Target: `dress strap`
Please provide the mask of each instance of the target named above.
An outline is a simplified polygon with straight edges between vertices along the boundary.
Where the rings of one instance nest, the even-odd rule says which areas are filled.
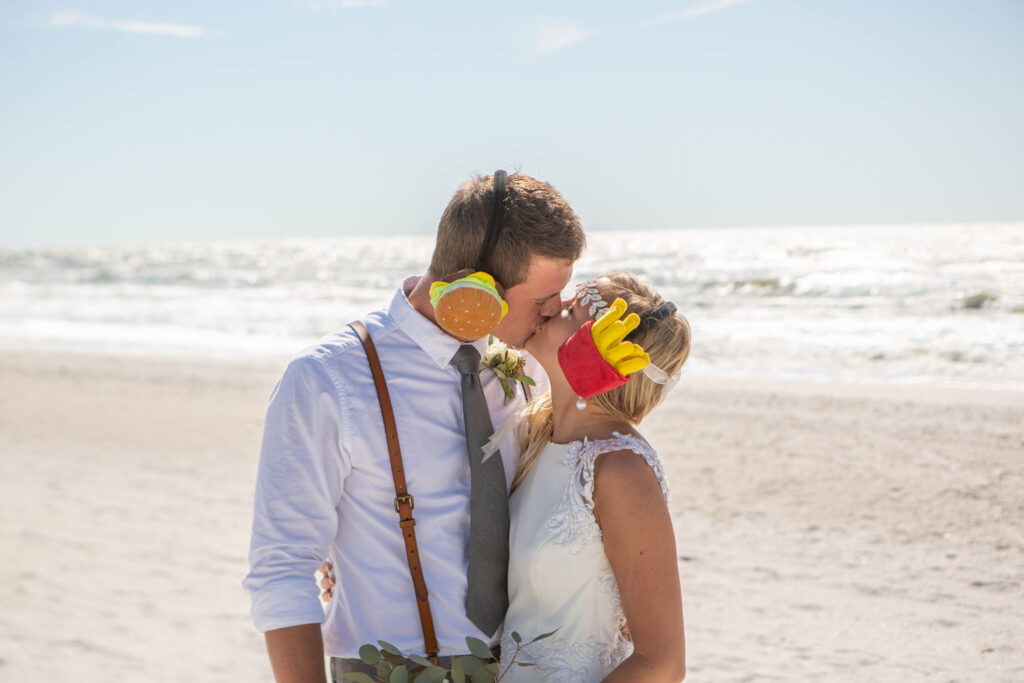
[[[593,478],[593,471],[597,457],[605,453],[621,450],[630,450],[641,456],[654,472],[658,480],[664,496],[667,502],[670,497],[664,470],[655,450],[643,439],[630,435],[624,435],[618,432],[613,432],[613,436],[607,439],[591,440],[585,438],[580,444],[580,463],[582,467],[589,471],[589,478]]]
[[[662,466],[653,448],[640,438],[615,432],[612,438],[592,441],[586,438],[568,444],[561,460],[561,465],[571,471],[559,504],[546,524],[546,528],[559,545],[568,547],[572,554],[581,554],[591,542],[600,540],[603,536],[594,516],[595,465],[598,457],[604,453],[620,450],[630,450],[641,456],[654,472],[666,501],[670,498]]]

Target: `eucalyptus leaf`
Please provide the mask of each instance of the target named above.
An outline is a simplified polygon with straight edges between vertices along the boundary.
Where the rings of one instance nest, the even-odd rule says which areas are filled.
[[[484,670],[488,671],[497,676],[499,670],[499,666],[498,662],[491,662],[484,665]]]
[[[518,667],[526,667],[535,666],[535,663],[531,662],[517,662]]]
[[[392,671],[387,683],[408,683],[409,678],[408,675],[408,671],[404,665],[396,668]]]
[[[532,386],[536,386],[536,382],[530,377],[525,375],[520,374],[514,378],[519,381]]]
[[[549,637],[555,633],[560,630],[561,626],[550,632],[543,634],[539,635],[530,641],[531,644],[541,640]]]
[[[353,683],[374,683],[373,679],[365,673],[359,672],[351,672],[347,673],[344,673],[342,677],[344,681],[350,681]]]
[[[465,683],[466,677],[462,669],[457,661],[452,664],[451,675],[452,683]]]
[[[456,659],[455,663],[460,667],[461,671],[467,675],[471,676],[479,671],[483,669],[483,663],[478,658],[470,656],[464,656]]]
[[[379,650],[371,644],[365,644],[359,648],[359,658],[365,663],[372,666],[378,663],[381,658]]]
[[[511,634],[512,639],[519,645],[522,641],[521,635],[516,631],[513,631]]]
[[[434,666],[429,660],[421,656],[414,654],[409,654],[408,657],[411,661],[425,668],[425,669]]]
[[[395,646],[383,640],[379,640],[378,642],[382,650],[393,655],[400,657],[404,657],[403,653]]]
[[[472,675],[471,679],[472,683],[494,683],[496,679],[494,675],[487,671],[482,670]]]
[[[478,658],[485,660],[489,660],[493,658],[493,654],[489,646],[481,640],[468,636],[465,639],[471,653]]]
[[[438,666],[431,666],[418,674],[414,680],[414,683],[442,683],[446,678],[448,672],[444,669]]]

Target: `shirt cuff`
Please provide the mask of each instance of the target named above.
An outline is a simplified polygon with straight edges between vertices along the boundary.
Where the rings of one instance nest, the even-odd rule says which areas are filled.
[[[252,604],[251,613],[256,629],[261,632],[294,626],[309,624],[322,624],[325,620],[325,614],[318,597],[305,595],[309,591],[305,581],[302,586],[280,584],[271,589],[267,588],[251,594]]]

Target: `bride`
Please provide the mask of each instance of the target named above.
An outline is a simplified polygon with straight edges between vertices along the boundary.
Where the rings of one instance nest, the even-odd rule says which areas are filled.
[[[527,341],[527,349],[549,374],[551,389],[527,406],[520,430],[522,454],[510,501],[509,607],[504,624],[503,658],[534,665],[502,667],[502,682],[569,681],[584,683],[623,681],[681,681],[685,674],[684,630],[676,550],[663,470],[656,454],[634,427],[658,404],[688,357],[690,340],[689,324],[654,289],[629,274],[616,274],[580,285],[571,304]],[[586,385],[596,369],[579,367],[579,343],[592,335],[603,360],[629,377],[625,383],[585,399],[579,396],[605,388]],[[526,646],[512,634],[530,636],[557,630],[554,635]],[[624,311],[629,314],[623,322],[614,322]]]

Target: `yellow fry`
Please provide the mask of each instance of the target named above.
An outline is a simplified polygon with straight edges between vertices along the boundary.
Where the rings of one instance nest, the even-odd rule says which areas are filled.
[[[640,347],[634,344],[631,353],[620,360],[623,361],[627,361],[635,359],[646,359],[649,363],[649,357],[647,353]]]
[[[624,338],[636,327],[639,322],[639,318],[635,314],[631,314],[624,321],[614,321],[603,330],[599,335],[595,336],[595,340],[599,348],[609,348],[623,342]]]
[[[592,335],[599,348],[603,350],[622,342],[627,335],[639,324],[639,317],[635,314],[631,313],[625,320],[617,320],[607,324],[602,330],[596,332],[596,323],[594,329],[592,329]]]
[[[592,333],[596,341],[599,335],[603,334],[605,329],[619,319],[626,309],[626,304],[621,298],[617,298],[611,305],[608,310],[597,319],[592,328]]]
[[[628,334],[634,330],[638,326],[640,322],[639,316],[635,313],[631,313],[622,321],[626,329],[626,334]]]
[[[632,343],[626,342],[612,347],[602,356],[607,362],[613,366],[618,367],[619,363],[635,354]]]
[[[645,355],[644,357],[629,360],[616,367],[620,374],[626,376],[643,369],[645,367],[650,364],[649,357]]]

